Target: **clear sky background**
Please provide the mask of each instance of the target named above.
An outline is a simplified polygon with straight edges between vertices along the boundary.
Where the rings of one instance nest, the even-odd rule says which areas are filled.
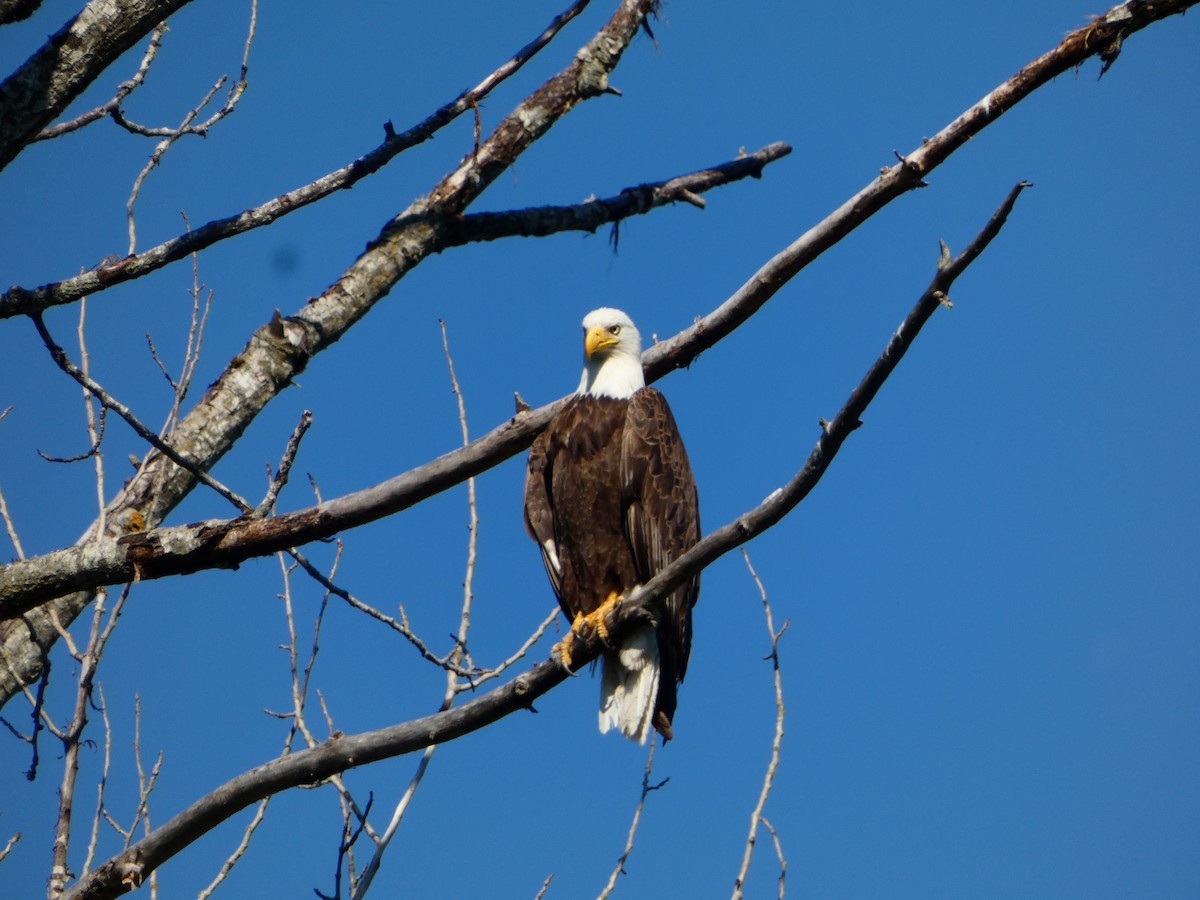
[[[782,840],[790,891],[808,897],[1200,897],[1200,483],[1192,452],[1200,436],[1197,178],[1200,149],[1200,19],[1195,12],[1137,33],[1102,81],[1095,61],[1041,89],[794,280],[732,337],[662,382],[689,446],[710,530],[748,509],[792,475],[933,274],[940,237],[961,250],[1018,179],[1033,181],[998,239],[960,280],[810,498],[748,550],[787,631],[780,645],[787,713],[782,766],[765,812]],[[616,255],[604,234],[482,244],[429,258],[264,413],[215,475],[254,498],[304,408],[315,414],[280,509],[310,505],[309,472],[328,498],[372,484],[455,447],[461,438],[437,320],[445,320],[474,436],[512,415],[514,390],[539,406],[578,384],[580,317],[600,304],[625,307],[646,335],[670,336],[723,302],[758,266],[875,176],[1102,7],[1075,0],[1019,0],[1000,6],[919,0],[905,4],[670,3],[655,28],[661,49],[639,36],[611,80],[624,93],[577,108],[480,199],[474,211],[571,202],[708,166],[782,139],[795,151],[754,180],[708,194],[709,208],[673,207],[624,223]],[[183,140],[148,179],[138,205],[139,247],[230,213],[312,180],[378,145],[386,120],[403,129],[478,81],[542,29],[564,2],[403,4],[263,3],[244,102],[206,140]],[[382,866],[377,896],[532,897],[552,872],[551,898],[594,896],[620,854],[643,774],[644,749],[595,731],[596,682],[587,675],[560,686],[536,707],[441,749]],[[126,822],[133,808],[132,705],[141,695],[143,756],[165,755],[150,814],[157,825],[227,779],[277,755],[287,725],[262,711],[290,707],[279,562],[263,558],[240,568],[136,586],[100,675],[115,731],[109,798]],[[738,553],[706,570],[674,742],[657,754],[654,777],[671,781],[650,797],[620,896],[724,896],[732,886],[771,745],[775,708],[762,603]],[[351,190],[201,255],[200,279],[216,293],[195,396],[278,308],[287,315],[334,281],[386,221],[453,167],[472,144],[469,116]],[[66,277],[126,249],[124,202],[153,145],[102,122],[79,134],[31,147],[0,175],[0,283],[31,286]],[[0,482],[28,555],[71,544],[97,514],[92,465],[51,466],[34,451],[71,456],[87,447],[78,388],[55,368],[27,320],[0,321]],[[349,534],[338,582],[388,612],[404,603],[416,629],[443,653],[457,623],[466,552],[465,486]],[[171,397],[144,344],[147,330],[170,365],[179,365],[190,303],[191,266],[183,262],[90,301],[87,326],[94,375],[152,424],[162,421]],[[555,603],[521,519],[522,458],[479,479],[480,542],[472,648],[484,664],[506,658]],[[355,733],[435,710],[444,686],[405,644],[334,603],[314,675],[339,728]],[[306,896],[332,889],[340,822],[333,791],[282,794],[220,896]],[[149,81],[126,106],[137,121],[174,125],[223,72],[237,76],[249,3],[194,3],[175,17]],[[0,735],[0,841],[24,834],[0,872],[0,898],[39,896],[48,871],[60,765],[47,739],[37,782],[26,783],[27,747]],[[485,132],[594,34],[614,5],[599,0],[547,51],[482,106]],[[160,869],[162,897],[190,896],[209,881],[239,839],[245,813]],[[403,757],[349,775],[380,828],[417,763]],[[50,0],[32,21],[0,30],[0,60],[8,73],[76,10]],[[110,493],[142,446],[112,417],[105,448]],[[762,832],[747,895],[774,896],[778,866]],[[174,524],[231,514],[221,499],[199,489],[170,518]],[[67,716],[73,668],[59,648],[49,698],[56,717]],[[72,110],[103,102],[140,60],[139,46]],[[84,751],[77,828],[86,831],[100,751]],[[308,634],[322,592],[299,579],[292,585],[302,634]],[[73,347],[76,308],[46,316],[60,342]],[[17,699],[2,714],[27,730],[27,706]]]

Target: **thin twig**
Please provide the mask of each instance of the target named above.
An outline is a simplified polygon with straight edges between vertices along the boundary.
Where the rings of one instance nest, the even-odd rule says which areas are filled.
[[[271,481],[267,494],[257,507],[248,515],[252,518],[260,518],[273,510],[274,506],[283,487],[287,484],[291,470],[300,442],[312,423],[312,412],[306,409],[302,413],[301,418],[287,444],[274,477]]]
[[[243,512],[248,512],[252,508],[247,501],[213,478],[209,474],[181,455],[176,450],[146,427],[127,406],[108,393],[104,388],[73,363],[65,352],[52,338],[39,313],[30,316],[51,356],[63,371],[70,375],[105,406],[118,414],[133,428],[136,433],[166,456],[177,465],[189,471],[199,480],[223,496]]]
[[[774,847],[780,866],[780,872],[778,880],[778,896],[779,900],[783,900],[785,893],[785,887],[788,864],[785,856],[783,852],[782,845],[777,831],[770,821],[764,816],[760,817],[763,825],[771,835]]]
[[[103,456],[99,452],[103,437],[106,418],[105,407],[101,406],[101,414],[98,421],[92,393],[84,386],[83,399],[87,420],[87,430],[94,451],[93,456],[95,475],[95,488],[98,507],[98,526],[101,533],[106,531],[107,514],[106,508],[105,473]],[[90,355],[86,339],[86,329],[87,297],[80,302],[77,326],[77,339],[80,355],[80,366],[82,374],[86,377],[90,374]]]
[[[17,559],[25,559],[25,554],[13,519],[10,513],[2,490],[0,490],[0,517],[3,521],[9,538],[17,555]],[[10,405],[0,412],[0,422],[11,412],[13,407]]]
[[[158,166],[162,158],[172,145],[188,132],[188,127],[228,78],[223,75],[195,107],[188,111],[179,127],[167,132],[167,136],[157,144],[149,160],[136,177],[126,204],[127,222],[129,242],[126,256],[131,256],[135,253],[137,240],[134,208],[144,182],[152,170]],[[121,114],[119,109],[114,109],[113,118],[125,127],[133,129],[131,125]]]
[[[174,396],[172,406],[159,433],[165,439],[170,436],[176,426],[181,408],[190,388],[199,359],[207,323],[215,295],[211,289],[205,293],[199,279],[198,253],[192,252],[192,285],[188,292],[192,301],[189,328],[185,343],[184,358],[178,381],[173,379],[164,371],[168,381],[172,385]],[[191,228],[186,212],[181,212],[185,227],[189,233]],[[206,299],[201,303],[202,293]]]
[[[134,207],[145,179],[153,169],[159,165],[164,154],[177,141],[187,135],[206,136],[211,128],[234,111],[247,87],[247,78],[250,50],[256,33],[258,0],[252,0],[250,25],[244,47],[239,80],[232,85],[222,106],[205,121],[199,124],[192,124],[228,79],[228,75],[222,75],[196,106],[187,113],[178,127],[149,128],[128,120],[118,102],[109,111],[113,121],[130,132],[144,136],[164,138],[157,145],[150,159],[137,176],[126,204],[129,242],[127,256],[132,256],[136,249],[136,224],[134,214]]]
[[[777,632],[774,627],[772,610],[765,587],[750,561],[748,553],[742,548],[743,559],[759,591],[764,610],[772,650],[767,658],[772,662],[776,711],[775,723],[770,758],[759,795],[751,816],[750,827],[740,867],[736,877],[732,896],[734,900],[740,900],[743,896],[744,887],[757,837],[757,830],[760,822],[765,822],[763,810],[772,788],[781,757],[781,747],[784,730],[785,709],[778,651],[779,640],[788,627],[787,620]]]
[[[649,781],[652,770],[656,744],[651,740],[642,779],[640,796],[628,831],[625,845],[622,853],[613,869],[605,886],[598,895],[598,900],[606,900],[615,888],[619,876],[626,874],[625,865],[632,852],[637,831],[647,798],[651,792],[659,790],[668,783],[669,777],[652,786]]]
[[[72,645],[71,650],[78,660],[80,668],[72,718],[62,737],[64,751],[63,760],[63,774],[59,789],[59,808],[53,845],[53,860],[48,886],[48,896],[53,899],[61,895],[71,877],[68,861],[80,748],[83,744],[83,735],[88,722],[88,710],[93,704],[93,687],[98,666],[129,594],[130,586],[126,585],[114,604],[110,614],[105,605],[106,592],[100,592],[96,600],[86,649],[81,654]]]
[[[102,718],[104,734],[104,745],[101,774],[97,784],[97,797],[95,810],[93,815],[91,831],[84,862],[81,871],[87,873],[92,867],[99,840],[100,824],[104,820],[105,806],[105,793],[111,769],[112,751],[112,727],[108,712],[108,708],[102,685],[97,684],[97,692],[100,698],[99,707]]]
[[[291,549],[286,552],[299,563],[306,573],[332,594],[344,600],[347,604],[390,628],[410,643],[426,660],[451,671],[465,678],[470,677],[473,673],[452,662],[449,656],[439,657],[430,650],[428,646],[410,627],[405,608],[401,604],[399,620],[382,612],[335,583],[321,572],[299,550]]]
[[[22,837],[21,832],[15,832],[9,839],[5,845],[0,851],[0,861],[3,861],[9,854],[15,845]]]
[[[75,131],[112,114],[129,95],[143,83],[151,65],[156,57],[167,29],[167,24],[164,20],[155,28],[146,51],[135,74],[128,80],[119,85],[113,98],[101,105],[85,112],[69,121],[46,127],[33,138],[31,142],[53,139],[67,133]]]
[[[98,455],[105,431],[106,423],[107,408],[102,406],[99,415],[99,419],[91,445],[85,452],[69,457],[61,457],[48,454],[40,449],[36,449],[37,454],[45,461],[57,464],[69,464],[86,460]]]
[[[220,870],[210,883],[198,893],[197,900],[205,900],[213,894],[244,855],[249,846],[252,836],[264,819],[266,810],[271,798],[267,797],[260,801],[251,820],[244,829],[240,842],[230,855],[223,863]]]
[[[460,693],[468,691],[475,691],[483,684],[500,676],[505,671],[525,656],[530,649],[542,638],[545,633],[556,621],[559,615],[559,608],[556,604],[537,627],[515,652],[493,668],[479,670],[457,684],[456,691]]]
[[[447,657],[446,676],[446,687],[439,711],[445,711],[453,705],[458,692],[457,673],[449,666],[470,669],[474,668],[466,648],[474,599],[473,585],[477,559],[478,526],[479,522],[474,477],[468,480],[468,548],[459,626],[453,647]],[[423,752],[416,770],[395,809],[387,827],[376,842],[375,851],[354,889],[352,900],[363,900],[382,861],[382,857],[399,826],[416,791],[422,782],[437,745],[431,743]],[[458,381],[449,345],[445,321],[439,320],[443,346],[452,388],[455,395],[463,445],[470,444],[470,439],[464,395]]]

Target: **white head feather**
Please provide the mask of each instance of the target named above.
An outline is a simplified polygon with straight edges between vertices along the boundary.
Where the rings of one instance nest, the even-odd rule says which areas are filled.
[[[642,350],[640,334],[627,314],[620,310],[609,308],[600,308],[589,313],[583,320],[585,347],[585,365],[577,394],[625,399],[645,385],[641,359]]]

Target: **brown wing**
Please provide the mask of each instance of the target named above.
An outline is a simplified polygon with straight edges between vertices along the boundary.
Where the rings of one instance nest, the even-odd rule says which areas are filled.
[[[663,395],[653,388],[642,388],[631,398],[626,417],[622,453],[622,480],[627,532],[641,582],[647,581],[669,563],[683,554],[700,539],[700,525],[697,491],[690,463],[675,421]],[[670,724],[675,708],[675,685],[685,674],[691,647],[692,609],[699,595],[699,574],[668,596],[662,604],[658,628],[662,673],[658,706]]]
[[[548,457],[547,452],[548,433],[544,430],[535,440],[531,448],[527,463],[527,473],[524,492],[524,518],[527,532],[538,544],[548,576],[556,595],[561,600],[561,587],[562,569],[555,542],[554,514],[550,501],[547,474]]]

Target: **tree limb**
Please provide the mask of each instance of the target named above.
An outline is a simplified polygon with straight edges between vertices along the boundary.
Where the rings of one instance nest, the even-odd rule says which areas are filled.
[[[190,0],[91,0],[80,13],[57,32],[17,70],[0,85],[0,170],[5,167],[115,60]]]
[[[197,801],[144,838],[83,877],[64,896],[72,900],[99,900],[113,897],[139,886],[158,866],[228,818],[266,796],[301,785],[318,783],[346,770],[447,742],[482,728],[518,710],[530,708],[532,702],[568,678],[568,672],[557,660],[547,659],[500,686],[457,707],[374,731],[331,738],[320,746],[283,756],[239,775]],[[619,645],[622,634],[646,616],[655,603],[720,556],[773,526],[808,494],[830,464],[842,442],[860,424],[859,418],[931,315],[941,304],[951,284],[999,231],[1025,183],[1016,185],[994,216],[962,255],[952,259],[944,253],[932,282],[834,420],[826,426],[802,469],[786,486],[772,493],[763,503],[705,537],[696,546],[618,604],[608,618],[609,639]],[[594,635],[584,635],[572,656],[572,669],[579,670],[597,657],[602,647]]]

